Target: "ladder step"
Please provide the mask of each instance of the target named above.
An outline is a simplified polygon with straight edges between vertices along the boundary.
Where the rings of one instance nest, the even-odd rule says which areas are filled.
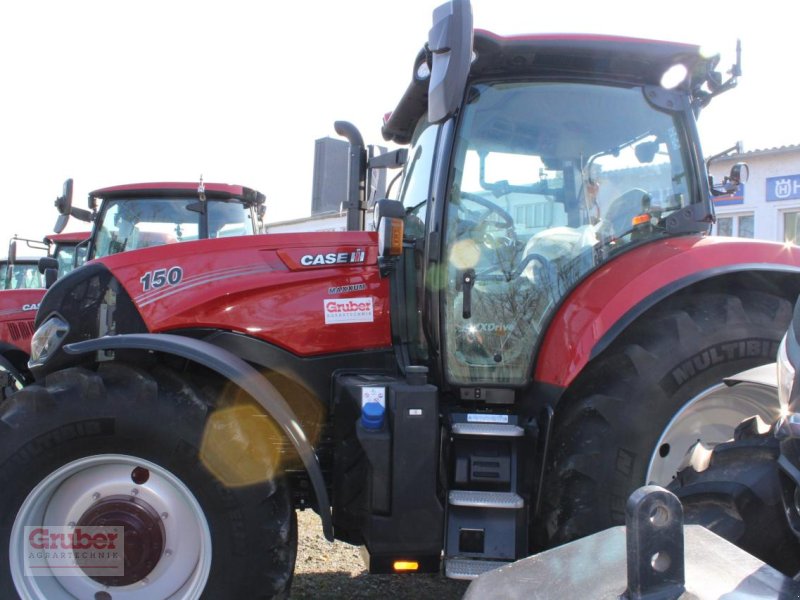
[[[512,492],[491,492],[479,491],[453,490],[449,492],[449,504],[455,506],[487,508],[510,509],[521,509],[524,505],[524,499],[517,494]]]
[[[495,423],[471,423],[459,422],[452,425],[452,432],[454,435],[475,436],[512,437],[520,437],[524,435],[524,429],[516,425]]]
[[[464,579],[468,580],[475,579],[482,574],[496,568],[510,564],[506,562],[464,559],[445,559],[445,577],[453,579]]]

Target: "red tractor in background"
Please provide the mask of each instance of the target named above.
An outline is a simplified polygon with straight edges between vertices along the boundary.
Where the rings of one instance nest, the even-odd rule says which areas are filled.
[[[81,253],[85,256],[86,241],[90,234],[85,232],[49,234],[41,241],[14,238],[9,245],[9,250],[0,297],[0,383],[0,398],[4,398],[26,383],[31,381],[27,369],[27,362],[30,352],[30,340],[34,330],[34,318],[40,302],[45,292],[45,282],[42,271],[43,258],[54,262],[43,265],[55,265],[60,276],[82,262]],[[21,240],[27,247],[47,251],[47,257],[33,257],[23,258],[17,256],[17,244]]]
[[[0,291],[16,289],[46,288],[40,264],[51,264],[48,262],[42,263],[42,259],[56,259],[62,275],[76,266],[74,258],[76,249],[82,246],[85,255],[85,241],[90,237],[88,232],[49,234],[40,241],[22,238],[14,236],[10,242],[7,259],[0,262],[3,278],[0,284]],[[37,252],[46,252],[46,256],[18,256],[17,247],[20,242],[24,242],[25,246]]]
[[[25,240],[41,249],[49,249],[49,257],[29,260],[24,263],[17,259],[14,242],[10,247],[9,256],[20,276],[28,275],[37,285],[23,290],[9,284],[0,294],[0,367],[6,379],[3,389],[8,393],[33,381],[27,367],[35,313],[45,292],[55,280],[88,260],[128,250],[161,245],[181,241],[260,233],[263,228],[264,195],[243,186],[211,183],[136,183],[98,189],[89,193],[89,211],[72,207],[73,180],[65,181],[63,192],[55,202],[59,214],[54,233],[44,238],[44,243]],[[71,215],[94,224],[92,232],[62,233]],[[12,266],[8,267],[7,281],[12,282]],[[23,263],[28,271],[19,271]]]
[[[349,231],[206,239],[101,256],[60,279],[48,290],[37,314],[30,369],[36,381],[0,405],[0,409],[0,591],[32,598],[113,597],[168,598],[286,596],[291,582],[297,543],[296,508],[318,511],[326,537],[364,546],[370,572],[437,571],[461,579],[621,522],[629,493],[646,482],[668,483],[695,442],[724,442],[742,419],[757,413],[771,423],[778,406],[738,385],[732,394],[722,379],[773,359],[800,289],[800,249],[775,243],[710,237],[712,192],[694,121],[714,96],[736,85],[738,62],[727,82],[697,46],[605,36],[551,35],[504,37],[473,29],[468,1],[454,0],[434,11],[434,25],[414,64],[412,82],[382,129],[385,139],[409,147],[375,156],[349,123],[335,126],[350,142]],[[75,562],[69,575],[54,568],[29,576],[27,536],[33,529],[103,527],[125,529],[125,573],[100,576]],[[403,166],[399,199],[375,202],[376,232],[362,231],[373,170]],[[121,223],[114,235],[93,234],[92,247],[127,249]]]

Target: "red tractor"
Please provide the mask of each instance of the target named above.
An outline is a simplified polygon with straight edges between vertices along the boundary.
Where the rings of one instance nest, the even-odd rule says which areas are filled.
[[[139,183],[102,188],[89,193],[89,211],[72,207],[73,180],[69,178],[64,184],[63,193],[54,201],[59,214],[54,233],[44,238],[44,243],[24,239],[30,248],[49,249],[49,257],[38,259],[17,259],[13,241],[9,251],[10,263],[7,272],[5,290],[24,288],[0,293],[0,370],[5,378],[3,389],[12,391],[33,380],[27,368],[35,313],[46,290],[57,279],[88,260],[124,251],[182,241],[260,233],[263,227],[262,223],[265,197],[259,192],[240,186],[211,183]],[[62,233],[71,215],[94,224],[92,232]]]
[[[44,267],[39,265],[57,265],[59,274],[64,274],[82,262],[86,249],[86,243],[90,234],[86,232],[73,232],[46,235],[41,241],[22,238],[14,236],[9,244],[8,258],[0,263],[0,270],[2,277],[0,284],[0,290],[33,289],[43,289],[47,286],[42,276]],[[24,242],[26,248],[32,249],[37,252],[46,252],[46,256],[18,256],[17,247],[20,242]],[[79,258],[75,258],[77,251]]]
[[[40,304],[29,367],[37,381],[4,402],[0,416],[0,590],[25,597],[237,598],[286,596],[292,579],[297,540],[296,508],[318,511],[326,537],[365,546],[370,572],[439,571],[460,579],[623,521],[626,497],[644,482],[668,483],[695,441],[722,442],[745,415],[762,414],[771,422],[776,406],[746,393],[727,394],[722,378],[773,359],[800,289],[800,249],[773,243],[712,237],[713,196],[694,120],[714,96],[734,86],[739,67],[726,82],[697,46],[604,36],[558,35],[503,37],[474,29],[467,0],[455,0],[437,9],[428,42],[416,58],[410,85],[382,129],[387,140],[409,147],[374,156],[351,125],[336,124],[350,142],[349,231],[206,239],[103,256],[57,280]],[[124,573],[102,574],[77,561],[61,570],[45,563],[34,577],[28,551],[45,532],[74,538],[91,526],[104,541],[124,531]],[[376,233],[362,230],[373,169],[404,166],[398,199],[375,203]],[[118,249],[121,239],[93,237],[92,245]]]
[[[8,259],[3,270],[4,274],[3,285],[0,289],[0,380],[0,398],[4,398],[30,380],[27,371],[27,362],[30,351],[30,340],[34,330],[34,318],[40,302],[45,292],[45,282],[40,265],[55,265],[59,275],[64,274],[82,261],[75,254],[85,253],[86,241],[90,235],[86,232],[53,234],[46,236],[42,242],[15,238],[10,242]],[[37,258],[33,257],[23,258],[17,256],[17,244],[24,241],[27,247],[47,251],[47,257]]]

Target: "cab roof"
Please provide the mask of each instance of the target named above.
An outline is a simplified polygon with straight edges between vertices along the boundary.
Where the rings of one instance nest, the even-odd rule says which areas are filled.
[[[664,41],[594,34],[546,34],[503,36],[485,30],[475,29],[473,44],[475,59],[470,67],[469,81],[523,77],[537,77],[564,80],[594,80],[613,81],[631,85],[658,85],[663,74],[671,66],[680,63],[686,67],[689,74],[682,90],[689,94],[696,93],[706,80],[710,69],[716,64],[716,57],[703,58],[698,45]],[[400,102],[384,124],[383,135],[385,139],[402,144],[408,143],[418,120],[427,111],[427,96],[428,80],[414,77]],[[426,59],[424,48],[417,57],[415,66]]]
[[[110,199],[124,197],[146,197],[156,195],[164,197],[198,197],[200,184],[196,182],[152,182],[126,184],[102,188],[89,193],[89,198]],[[238,185],[215,183],[203,183],[203,191],[208,198],[242,201],[246,204],[259,204],[265,201],[264,195],[253,189]]]
[[[55,233],[45,236],[44,241],[49,244],[76,244],[88,240],[91,235],[91,232],[64,232],[66,233],[55,234]]]

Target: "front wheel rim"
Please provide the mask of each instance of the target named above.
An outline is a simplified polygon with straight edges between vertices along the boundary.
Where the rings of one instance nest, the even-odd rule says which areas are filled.
[[[721,382],[705,390],[686,403],[673,417],[667,425],[656,444],[648,466],[646,483],[667,486],[680,469],[686,466],[687,454],[698,441],[708,448],[731,439],[735,428],[742,421],[753,416],[758,416],[766,423],[771,425],[779,416],[780,408],[776,390],[769,386],[746,382],[729,386]]]
[[[42,599],[95,598],[99,600],[140,600],[158,598],[198,598],[206,584],[210,570],[212,545],[209,525],[200,504],[186,485],[167,469],[149,461],[128,455],[107,454],[90,456],[73,461],[48,474],[28,495],[21,505],[14,522],[9,543],[10,573],[20,596],[25,599]],[[155,565],[135,574],[125,582],[108,585],[83,574],[63,575],[48,573],[38,576],[27,576],[25,568],[25,553],[26,527],[75,525],[88,518],[92,524],[102,522],[103,510],[127,513],[144,523],[147,529],[160,529],[160,549],[146,558],[155,559]]]

